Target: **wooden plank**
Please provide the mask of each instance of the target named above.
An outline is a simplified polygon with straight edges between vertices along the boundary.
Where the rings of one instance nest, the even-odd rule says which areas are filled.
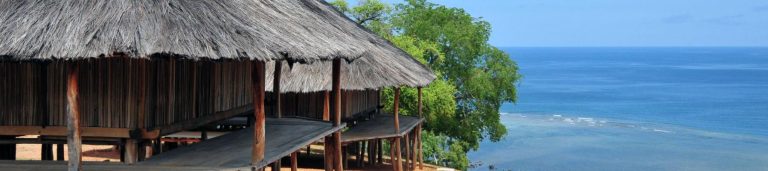
[[[81,170],[81,162],[82,158],[81,154],[82,150],[81,142],[80,119],[80,114],[78,101],[78,67],[76,63],[75,66],[70,69],[68,73],[67,90],[67,106],[68,110],[67,115],[67,139],[69,160],[68,165],[68,171],[77,171]]]
[[[247,112],[253,109],[253,105],[248,105],[244,106],[238,107],[232,109],[207,115],[194,119],[176,123],[172,125],[160,127],[153,130],[159,131],[159,135],[166,135],[178,132],[185,130],[196,128],[210,123],[227,119]],[[152,132],[151,130],[147,132]]]
[[[384,138],[388,138],[401,137],[415,128],[425,120],[417,117],[403,116],[399,117],[400,124],[399,125],[399,132],[395,132],[393,127],[394,121],[394,115],[378,115],[370,120],[366,121],[361,121],[355,126],[348,129],[342,136],[342,143],[346,143],[365,140]]]
[[[251,170],[251,167],[257,168],[261,168],[290,154],[334,132],[336,132],[346,125],[343,124],[334,128],[330,123],[285,117],[280,119],[268,118],[265,126],[266,136],[271,138],[265,144],[265,156],[263,160],[255,164],[251,165],[251,151],[254,133],[254,129],[245,129],[237,131],[194,144],[188,146],[180,147],[174,150],[162,153],[142,162],[137,163],[137,165],[160,166],[209,167],[213,167],[225,169],[232,169]]]
[[[265,113],[264,109],[265,87],[265,62],[261,61],[256,61],[253,70],[252,74],[253,90],[253,99],[254,113],[255,123],[253,127],[253,135],[251,163],[252,165],[256,164],[260,162],[264,159],[265,141]]]

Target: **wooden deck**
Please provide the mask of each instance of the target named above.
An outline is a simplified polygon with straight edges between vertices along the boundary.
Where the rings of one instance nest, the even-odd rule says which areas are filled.
[[[384,138],[402,137],[413,129],[425,119],[415,117],[405,116],[399,116],[400,128],[399,132],[395,132],[394,127],[394,117],[391,115],[378,115],[372,119],[367,121],[363,121],[357,124],[357,125],[342,133],[342,143],[366,140]]]
[[[141,170],[145,171],[158,170],[164,171],[183,170],[251,170],[250,162],[251,156],[253,129],[243,129],[198,143],[178,148],[168,152],[162,153],[147,160],[133,165],[128,165],[116,163],[84,163],[84,170]],[[270,163],[278,160],[301,148],[335,132],[346,126],[342,124],[334,128],[331,123],[292,118],[273,119],[269,117],[266,121],[266,148],[264,160],[252,167],[260,168],[265,167]],[[48,161],[1,161],[0,170],[7,171],[66,170],[66,162]]]

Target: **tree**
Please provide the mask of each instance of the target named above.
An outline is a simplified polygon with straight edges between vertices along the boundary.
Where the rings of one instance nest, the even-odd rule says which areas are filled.
[[[516,85],[521,78],[516,63],[503,51],[487,43],[490,35],[491,27],[490,23],[473,17],[461,9],[447,7],[422,0],[408,0],[404,3],[394,5],[394,8],[377,0],[363,0],[356,6],[350,8],[344,0],[336,0],[331,3],[355,21],[385,38],[435,71],[439,77],[424,89],[424,112],[426,120],[424,139],[425,156],[429,162],[461,169],[465,169],[470,164],[465,154],[470,150],[476,150],[483,139],[488,138],[493,141],[501,140],[506,133],[506,128],[500,123],[499,109],[504,102],[516,102]],[[404,88],[401,93],[401,113],[407,115],[415,115],[416,105],[416,91],[412,88]],[[384,89],[383,96],[390,103],[393,99],[391,89]],[[392,111],[392,104],[387,102],[385,109]]]

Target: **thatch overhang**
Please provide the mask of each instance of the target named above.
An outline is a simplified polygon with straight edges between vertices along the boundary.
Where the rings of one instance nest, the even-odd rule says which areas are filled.
[[[341,89],[346,90],[369,90],[397,86],[422,87],[427,85],[436,78],[435,74],[427,67],[423,65],[408,55],[399,55],[397,56],[385,56],[363,57],[348,63],[342,61],[341,70]],[[298,63],[290,64],[284,61],[273,61],[266,63],[266,91],[273,92],[273,87],[275,64],[277,62],[281,62],[280,92],[285,93],[301,93],[325,91],[330,91],[332,87],[331,83],[332,79],[331,75],[326,73],[331,73],[332,65],[332,61],[323,61],[310,64],[300,64]]]
[[[50,1],[30,0],[2,0],[0,7],[0,58],[7,60],[37,60],[64,59],[68,60],[90,58],[120,56],[132,58],[147,58],[159,54],[170,54],[191,59],[245,59],[266,61],[281,59],[303,62],[341,58],[350,61],[360,57],[403,55],[396,49],[392,49],[387,41],[364,29],[341,14],[323,0],[225,0],[217,1],[169,0],[59,0]]]

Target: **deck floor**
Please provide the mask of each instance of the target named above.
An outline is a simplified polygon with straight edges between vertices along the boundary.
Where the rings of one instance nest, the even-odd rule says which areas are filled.
[[[198,143],[178,148],[152,157],[145,161],[132,165],[128,165],[116,163],[84,163],[83,170],[141,170],[145,171],[156,170],[168,171],[177,170],[251,170],[252,166],[250,165],[253,137],[253,129],[243,129]],[[265,125],[266,139],[264,160],[252,167],[260,168],[280,159],[299,149],[339,130],[346,125],[333,127],[330,123],[291,118],[284,118],[278,119],[268,118]],[[0,170],[34,171],[39,170],[66,170],[66,162],[48,161],[1,161]]]
[[[385,138],[401,137],[412,130],[424,120],[424,119],[416,117],[406,116],[399,116],[400,127],[399,132],[395,132],[394,125],[394,119],[393,115],[377,115],[376,117],[370,120],[360,122],[355,126],[342,133],[342,143],[374,139]]]

